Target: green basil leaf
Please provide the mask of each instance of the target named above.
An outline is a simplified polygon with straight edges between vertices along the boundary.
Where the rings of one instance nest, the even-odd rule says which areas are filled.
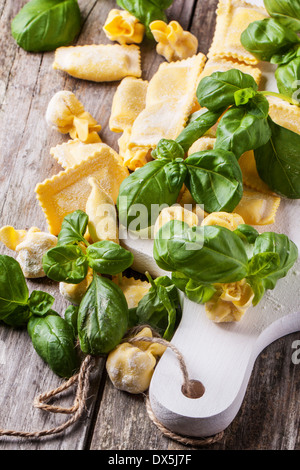
[[[58,246],[67,245],[82,242],[87,245],[88,243],[84,237],[88,224],[88,215],[84,212],[80,210],[77,210],[64,217],[59,235],[58,236]]]
[[[299,105],[299,101],[298,96],[299,96],[300,76],[300,57],[296,57],[287,63],[281,65],[276,69],[275,74],[276,79],[279,92],[287,96],[287,97],[294,98]]]
[[[200,284],[191,279],[190,279],[187,284],[185,288],[185,293],[188,298],[192,301],[201,304],[208,302],[212,297],[215,294],[216,290],[213,285],[205,284]]]
[[[170,162],[164,158],[160,158],[150,162],[129,175],[121,184],[117,204],[120,223],[130,230],[137,231],[148,227],[154,224],[161,210],[165,207],[175,204],[184,181],[186,173],[184,163],[175,161]]]
[[[244,244],[245,249],[247,253],[249,259],[251,259],[253,255],[254,245],[255,242],[257,237],[259,236],[259,232],[253,227],[246,224],[242,224],[238,226],[238,228],[233,232],[236,234],[240,237]]]
[[[300,39],[294,31],[286,27],[273,18],[268,18],[250,23],[247,29],[241,34],[241,42],[245,49],[247,50],[257,58],[262,61],[270,61],[273,55],[285,53],[296,44],[300,44]]]
[[[179,233],[183,234],[189,226],[185,222],[177,220],[173,220],[172,223],[168,223],[163,225],[159,230],[155,236],[154,240],[153,251],[153,255],[156,262],[158,266],[162,269],[166,271],[176,271],[176,268],[173,264],[169,256],[168,247],[168,243],[169,239]]]
[[[246,104],[245,108],[249,114],[262,119],[267,118],[269,113],[269,103],[266,97],[261,94],[257,93],[254,97],[250,99],[248,103]]]
[[[76,338],[78,334],[77,324],[78,320],[78,314],[79,306],[75,305],[69,305],[66,309],[64,315],[65,320],[71,328],[72,329],[74,338]]]
[[[71,328],[66,321],[54,312],[41,317],[39,316],[32,316],[29,321],[27,328],[34,347],[39,356],[47,363],[54,373],[61,377],[68,378],[74,374],[78,368],[78,358],[75,350],[73,332]]]
[[[248,103],[250,99],[257,95],[257,91],[252,88],[244,88],[246,89],[237,90],[234,94],[234,101],[236,106],[244,105]]]
[[[282,24],[288,28],[298,32],[300,31],[300,0],[264,0],[264,4],[270,16],[276,19]]]
[[[148,38],[153,39],[153,36],[149,27],[150,23],[155,20],[161,20],[167,22],[167,19],[164,11],[173,3],[173,0],[117,0],[117,4],[122,8],[128,11],[134,16],[139,19],[140,22],[145,25],[146,29],[146,34]]]
[[[94,274],[94,278],[80,304],[78,312],[78,335],[81,349],[85,354],[103,355],[108,353],[119,344],[128,327],[128,307],[126,299],[121,289],[115,283],[108,279]]]
[[[25,278],[19,263],[12,257],[5,255],[0,255],[0,320],[3,320],[15,310],[19,307],[23,307],[27,305],[29,293]]]
[[[88,261],[90,267],[97,272],[102,274],[106,274],[115,275],[123,271],[132,265],[134,259],[132,253],[125,249],[119,245],[111,241],[102,241],[94,243],[87,248],[86,254]]]
[[[258,173],[261,178],[270,188],[270,189],[278,194],[292,199],[296,199],[300,198],[300,135],[297,134],[273,122],[269,116],[268,121],[272,134],[270,140],[264,145],[256,149],[254,153]]]
[[[212,150],[198,152],[189,156],[185,161],[187,168],[187,175],[185,183],[196,203],[204,205],[204,210],[208,212],[216,212],[223,211],[232,212],[241,200],[243,193],[243,186],[241,169],[233,153],[219,148]]]
[[[42,291],[38,291],[34,290],[31,294],[28,301],[28,305],[32,314],[39,316],[44,316],[51,308],[54,302],[54,297],[47,293]]]
[[[153,256],[159,267],[167,266],[169,271],[177,271],[201,284],[209,284],[231,282],[235,282],[244,278],[248,272],[248,257],[242,241],[237,235],[229,230],[219,226],[189,227],[176,224],[177,221],[170,221],[162,227],[155,236]],[[168,230],[172,234],[168,240],[161,240],[162,229]]]
[[[88,269],[88,262],[80,247],[73,245],[67,245],[65,246],[57,246],[47,251],[43,257],[43,268],[47,277],[58,282],[64,282],[74,284],[78,284],[86,277]]]
[[[168,276],[163,276],[151,281],[152,285],[148,292],[140,301],[136,310],[137,319],[140,324],[148,324],[156,330],[167,340],[171,339],[181,316],[181,311],[178,292],[176,287]]]
[[[251,75],[244,73],[237,69],[232,69],[225,72],[214,72],[209,76],[202,79],[199,84],[197,90],[197,97],[201,107],[206,107],[209,111],[216,112],[225,111],[227,108],[235,103],[235,93],[240,90],[250,88],[257,92],[258,86],[254,79]]]
[[[176,159],[179,158],[183,159],[185,155],[185,153],[183,149],[179,143],[173,140],[163,139],[161,139],[158,143],[156,149],[152,151],[152,157],[155,158],[164,158],[171,161]]]
[[[31,0],[22,8],[13,20],[11,26],[12,35],[19,46],[28,51],[36,52],[53,50],[61,46],[69,45],[75,38],[79,32],[81,27],[81,15],[77,0]]]
[[[176,140],[184,150],[186,153],[194,142],[204,135],[212,127],[216,124],[222,113],[223,112],[216,112],[206,111],[205,113],[201,113],[200,116],[190,121],[190,123],[183,130],[176,139]]]
[[[28,322],[32,314],[28,306],[29,305],[20,305],[14,310],[10,313],[6,315],[4,319],[2,319],[3,322],[8,325],[12,327],[17,328],[25,326]]]
[[[300,51],[300,47],[297,45],[287,51],[273,55],[270,61],[273,64],[281,65],[286,64],[297,57],[299,57]]]
[[[271,132],[267,119],[262,119],[254,115],[249,113],[246,107],[232,107],[224,114],[219,123],[217,130],[217,137],[215,147],[233,152],[238,160],[245,151],[253,150],[266,144],[269,140],[271,136]]]
[[[280,258],[278,253],[270,252],[265,252],[261,253],[258,253],[253,256],[249,263],[249,270],[248,277],[253,276],[258,278],[262,278],[267,276],[271,273],[277,270],[280,264]]]
[[[261,273],[258,277],[263,280],[265,289],[274,289],[275,286],[278,280],[286,276],[288,272],[292,267],[298,258],[298,250],[296,245],[285,235],[272,232],[266,232],[259,235],[256,240],[254,250],[254,256],[259,254],[270,253],[277,254],[279,261],[277,264],[275,262],[271,263],[268,271]]]

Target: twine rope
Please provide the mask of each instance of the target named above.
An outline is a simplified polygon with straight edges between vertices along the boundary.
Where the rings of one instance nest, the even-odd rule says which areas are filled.
[[[81,364],[80,371],[57,388],[39,395],[34,400],[34,407],[50,412],[64,414],[72,415],[71,418],[59,426],[47,430],[26,432],[27,431],[19,431],[4,429],[0,430],[0,436],[7,436],[27,438],[37,438],[57,434],[63,431],[79,420],[85,410],[88,391],[90,374],[95,362],[95,358],[89,354]],[[195,438],[181,435],[173,432],[167,428],[156,418],[151,407],[148,395],[146,398],[146,408],[149,418],[165,436],[184,445],[198,447],[212,444],[219,441],[223,438],[224,432],[221,432],[213,436],[202,438]],[[183,377],[183,384],[188,397],[191,392],[192,383],[189,377],[187,367],[183,357],[179,350],[171,343],[160,337],[155,337],[136,336],[125,340],[131,343],[142,341],[160,344],[169,348],[173,351],[178,360]],[[73,405],[70,407],[63,407],[56,405],[49,405],[48,401],[71,387],[77,383],[77,390]]]

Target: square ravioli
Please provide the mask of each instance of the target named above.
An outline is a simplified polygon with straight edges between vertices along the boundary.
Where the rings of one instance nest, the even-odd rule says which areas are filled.
[[[54,235],[58,235],[63,220],[66,215],[78,209],[85,211],[86,207],[86,203],[91,191],[91,187],[88,181],[90,177],[95,177],[103,189],[112,199],[116,205],[116,203],[121,183],[129,174],[127,169],[119,163],[118,159],[115,158],[114,153],[110,147],[105,144],[101,150],[72,167],[67,169],[37,185],[35,189],[39,203],[43,210],[48,224],[49,232]]]
[[[205,65],[204,69],[200,76],[200,81],[205,77],[210,75],[215,72],[223,72],[228,71],[232,69],[237,69],[244,73],[252,76],[258,85],[261,81],[262,73],[258,67],[254,67],[250,65],[243,64],[236,61],[223,59],[219,58],[214,58],[208,60]]]
[[[135,170],[139,166],[144,165],[147,161],[147,157],[149,153],[157,144],[161,138],[170,139],[175,139],[185,126],[188,118],[194,107],[196,96],[196,90],[199,80],[200,73],[202,72],[206,58],[203,54],[200,53],[186,60],[161,64],[158,70],[149,82],[146,97],[146,107],[137,117],[133,124],[127,147],[126,163],[131,170]]]
[[[235,59],[241,62],[254,65],[260,62],[242,46],[240,39],[242,33],[252,22],[264,19],[268,16],[267,12],[263,7],[259,7],[250,3],[245,2],[242,0],[220,0],[217,10],[216,28],[212,44],[208,54],[208,58],[228,58]]]
[[[55,52],[55,59],[53,64],[53,68],[66,72],[73,77],[98,82],[103,82],[120,80],[127,76],[141,77],[140,52],[139,46],[133,45],[89,45],[79,46],[59,47]]]

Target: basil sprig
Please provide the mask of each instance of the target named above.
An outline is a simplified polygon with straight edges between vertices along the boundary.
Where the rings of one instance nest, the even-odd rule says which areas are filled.
[[[91,245],[87,241],[84,237],[88,223],[88,215],[79,209],[64,218],[60,232],[58,236],[58,245],[45,253],[43,257],[43,268],[47,277],[58,282],[63,282],[73,284],[77,284],[84,280],[90,267],[96,272],[102,274],[116,275],[123,271],[132,265],[133,261],[133,254],[116,243],[108,240],[97,242]]]
[[[243,192],[242,175],[238,161],[241,155],[250,150],[254,150],[259,176],[274,191],[283,196],[290,198],[300,198],[299,161],[300,135],[274,124],[269,115],[269,103],[266,97],[270,92],[260,92],[253,77],[236,69],[223,72],[216,72],[200,81],[197,90],[197,97],[200,105],[207,110],[191,120],[175,140],[161,139],[152,154],[154,159],[128,176],[121,184],[117,203],[120,221],[128,230],[137,231],[152,226],[163,208],[175,204],[183,185],[187,186],[195,202],[203,205],[206,212],[224,211],[232,212],[241,200]],[[209,131],[218,121],[214,150],[198,152],[184,159],[185,154],[195,141]]]
[[[69,45],[75,38],[79,32],[81,27],[81,15],[77,0],[31,0],[22,8],[13,20],[11,26],[12,35],[16,41],[18,45],[27,51],[35,52],[50,51],[62,46]]]
[[[300,25],[300,5],[299,0],[264,0],[265,7],[271,17],[251,23],[241,35],[241,42],[243,46],[257,58],[263,61],[267,61],[279,65],[275,73],[279,92],[293,100],[295,92],[299,87],[300,74],[299,57],[300,37],[299,39]],[[300,104],[295,102],[293,104]]]
[[[269,232],[258,234],[252,227],[245,225],[239,226],[237,230],[233,232],[223,227],[217,226],[190,227],[184,223],[173,220],[164,225],[155,236],[153,254],[155,260],[159,267],[172,273],[172,280],[176,286],[186,294],[188,298],[199,303],[205,303],[211,298],[215,291],[214,284],[236,282],[245,278],[252,287],[254,294],[253,305],[257,305],[263,296],[266,290],[275,288],[277,281],[286,276],[298,258],[298,248],[286,235]],[[167,239],[165,233],[170,233]]]

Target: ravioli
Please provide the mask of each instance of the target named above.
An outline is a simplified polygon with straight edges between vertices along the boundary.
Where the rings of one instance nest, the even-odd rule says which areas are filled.
[[[217,12],[216,28],[212,44],[208,54],[208,59],[217,58],[226,58],[236,60],[252,65],[258,64],[258,60],[242,46],[240,39],[242,33],[252,22],[265,19],[268,15],[265,9],[249,3],[247,3],[242,0],[220,0],[218,5]]]
[[[134,45],[94,45],[59,47],[55,52],[55,59],[53,65],[53,69],[63,71],[74,77],[90,81],[100,82],[115,81],[120,80],[127,76],[141,77],[140,54],[140,50],[138,46]]]
[[[115,152],[108,146],[104,144],[101,150],[95,153],[78,164],[67,169],[37,185],[35,189],[39,203],[44,211],[48,225],[50,233],[57,235],[61,228],[62,221],[67,214],[79,209],[85,211],[87,202],[91,189],[88,179],[92,177],[96,178],[103,189],[112,199],[115,205],[121,183],[129,174],[127,169],[119,163],[119,160],[114,156]]]

